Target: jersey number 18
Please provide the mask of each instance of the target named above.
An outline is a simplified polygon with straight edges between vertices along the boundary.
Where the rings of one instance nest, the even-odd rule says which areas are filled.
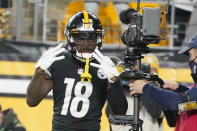
[[[91,96],[93,88],[92,83],[88,82],[77,82],[75,87],[73,86],[75,81],[75,79],[71,78],[65,78],[64,83],[68,85],[66,87],[65,94],[64,103],[62,107],[61,115],[67,115],[67,113],[69,109],[69,103],[70,105],[70,111],[71,115],[77,118],[81,118],[85,116],[87,113],[89,108],[90,102],[88,98]],[[71,94],[73,89],[74,89],[74,94],[75,96],[72,100],[71,97],[72,96]],[[82,105],[80,110],[78,110],[78,107],[80,102],[82,102]],[[82,90],[83,86],[85,89],[85,91],[82,95]]]

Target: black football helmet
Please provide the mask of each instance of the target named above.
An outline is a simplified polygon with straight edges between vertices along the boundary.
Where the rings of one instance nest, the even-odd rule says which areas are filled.
[[[84,12],[79,12],[75,14],[71,17],[67,23],[64,33],[66,36],[68,43],[68,48],[71,53],[75,56],[82,59],[86,58],[90,56],[90,54],[94,52],[95,48],[94,48],[92,52],[87,55],[87,53],[79,52],[80,51],[76,49],[76,46],[77,44],[75,40],[78,39],[84,39],[85,36],[87,40],[91,40],[91,39],[95,41],[96,39],[96,48],[100,49],[102,45],[102,40],[104,35],[104,31],[102,27],[102,25],[99,19],[93,14],[91,12],[83,11]]]

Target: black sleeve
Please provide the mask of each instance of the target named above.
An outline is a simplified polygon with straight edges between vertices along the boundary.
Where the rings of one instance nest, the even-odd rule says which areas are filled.
[[[176,125],[176,124],[178,117],[178,112],[176,111],[168,110],[164,110],[164,114],[166,118],[167,123],[169,127],[175,127]]]
[[[189,88],[183,85],[179,84],[179,87],[174,91],[177,92],[184,92],[188,90],[189,90]]]
[[[118,79],[116,82],[112,83],[110,83],[110,88],[108,90],[107,95],[107,99],[111,110],[113,114],[118,115],[125,115],[127,110],[128,106],[127,100],[122,88],[120,80]]]

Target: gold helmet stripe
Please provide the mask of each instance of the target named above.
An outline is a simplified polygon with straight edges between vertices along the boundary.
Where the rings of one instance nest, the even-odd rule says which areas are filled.
[[[89,18],[88,13],[89,12],[83,11],[84,17],[84,21],[85,27],[89,28],[88,27],[90,26],[89,22]]]

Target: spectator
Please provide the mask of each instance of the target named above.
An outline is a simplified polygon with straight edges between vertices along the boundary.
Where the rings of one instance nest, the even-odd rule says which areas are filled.
[[[12,108],[7,109],[3,111],[1,107],[1,104],[0,106],[0,131],[26,131],[25,127],[21,124],[16,114],[14,113]]]

